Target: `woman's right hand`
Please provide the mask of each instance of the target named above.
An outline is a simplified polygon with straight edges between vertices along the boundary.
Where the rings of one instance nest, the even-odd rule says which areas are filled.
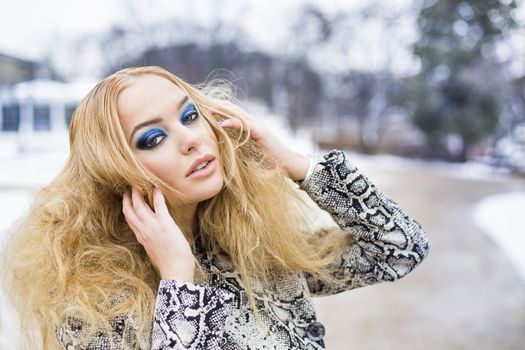
[[[133,185],[131,193],[125,192],[123,196],[123,213],[126,221],[135,235],[138,241],[145,249],[151,261],[159,271],[162,279],[171,279],[185,281],[193,283],[193,278],[195,266],[195,259],[188,242],[168,211],[163,194],[157,186],[153,190],[153,196],[154,212],[144,199],[143,195]]]

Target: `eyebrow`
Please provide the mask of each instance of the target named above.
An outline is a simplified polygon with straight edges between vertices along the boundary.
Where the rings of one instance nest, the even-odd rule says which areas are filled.
[[[138,124],[134,127],[130,136],[130,144],[133,137],[134,133],[139,129],[146,126],[160,122],[164,119],[163,118],[157,117],[158,118],[151,119]],[[189,98],[188,95],[185,95],[178,104],[177,107],[177,111],[179,111]]]

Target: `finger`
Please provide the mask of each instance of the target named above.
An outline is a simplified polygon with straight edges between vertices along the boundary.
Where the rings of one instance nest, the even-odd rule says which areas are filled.
[[[217,123],[219,125],[224,128],[225,127],[231,127],[240,128],[242,125],[241,121],[231,118],[227,118],[229,119],[225,119]]]
[[[153,195],[154,209],[156,214],[163,215],[169,215],[169,212],[165,202],[165,199],[159,187],[155,186],[153,190]]]
[[[128,222],[128,224],[130,228],[134,234],[137,240],[140,244],[144,246],[146,242],[146,238],[138,228],[134,225]]]
[[[139,226],[140,222],[140,221],[135,214],[135,213],[132,206],[129,192],[125,192],[123,196],[123,209],[122,209],[125,219],[127,223],[135,226],[135,227]]]
[[[225,120],[221,120],[217,122],[218,125],[222,127],[228,127],[230,123],[228,119],[223,119]]]
[[[138,241],[143,245],[145,241],[145,238],[141,230],[138,229],[140,222],[136,216],[131,206],[129,194],[127,191],[123,196],[123,211],[125,219],[128,225],[131,229],[135,235]]]
[[[132,189],[132,207],[136,215],[140,221],[148,221],[150,218],[152,213],[150,208],[146,204],[144,200],[143,196],[135,186],[133,186]]]

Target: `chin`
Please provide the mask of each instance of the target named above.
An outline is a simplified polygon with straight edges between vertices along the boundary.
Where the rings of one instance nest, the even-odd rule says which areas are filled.
[[[195,204],[212,198],[216,196],[216,195],[220,193],[223,187],[223,182],[221,177],[220,181],[215,180],[204,183],[193,188],[189,190],[191,194],[190,201]]]

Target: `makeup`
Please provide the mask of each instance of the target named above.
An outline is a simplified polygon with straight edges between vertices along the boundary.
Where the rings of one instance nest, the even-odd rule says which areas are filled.
[[[199,114],[194,103],[190,100],[187,105],[184,108],[182,113],[181,114],[181,122],[183,125],[187,124],[191,124],[194,122],[199,118]]]
[[[193,179],[206,177],[214,172],[216,168],[216,159],[210,161],[206,166],[201,169],[191,173],[191,174],[187,176],[187,178],[191,178]]]
[[[164,129],[156,127],[156,128],[149,129],[142,134],[136,143],[136,148],[143,150],[147,150],[152,149],[156,147],[161,144],[164,139],[169,135]],[[199,114],[195,105],[191,100],[188,100],[180,114],[179,120],[182,125],[190,125],[196,122],[199,117]]]
[[[154,148],[158,146],[167,135],[167,134],[163,129],[157,128],[152,128],[143,133],[136,143],[136,148],[144,150]]]

